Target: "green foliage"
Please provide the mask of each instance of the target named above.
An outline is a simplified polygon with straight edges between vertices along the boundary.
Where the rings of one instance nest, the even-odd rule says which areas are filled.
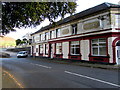
[[[20,38],[19,40],[18,38],[16,41],[16,46],[20,44],[21,42]]]
[[[41,22],[45,20],[45,18],[49,19],[49,20],[52,24],[59,15],[62,19],[67,14],[72,14],[76,11],[75,10],[77,4],[73,2],[3,2],[2,5],[2,33],[5,34],[9,33],[11,31],[16,31],[14,30],[15,26],[17,28],[26,27],[24,28],[29,27],[36,27],[36,26],[41,24]]]
[[[27,43],[25,41],[21,41],[20,44],[22,44]]]

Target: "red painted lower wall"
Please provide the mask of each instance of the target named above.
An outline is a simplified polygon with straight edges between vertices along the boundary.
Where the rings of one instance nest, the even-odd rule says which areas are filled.
[[[63,58],[63,54],[54,54],[54,58]]]
[[[109,62],[109,58],[111,57],[107,56],[89,56],[89,61],[102,62],[110,63]]]
[[[70,59],[77,60],[81,60],[81,55],[72,55],[68,54],[68,58]]]

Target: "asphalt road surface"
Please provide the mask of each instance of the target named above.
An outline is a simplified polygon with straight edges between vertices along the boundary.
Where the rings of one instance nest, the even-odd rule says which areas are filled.
[[[19,85],[24,88],[120,88],[118,77],[119,74],[117,70],[110,70],[94,68],[86,67],[71,65],[48,62],[45,61],[40,59],[39,61],[32,58],[18,58],[16,57],[16,53],[11,53],[12,58],[6,58],[0,59],[1,62],[2,60],[2,66],[6,72],[10,73],[16,80]]]

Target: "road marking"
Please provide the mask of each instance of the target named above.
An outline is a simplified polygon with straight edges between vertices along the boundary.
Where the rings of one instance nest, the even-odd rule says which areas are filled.
[[[96,81],[108,84],[113,86],[120,87],[120,85],[119,85],[105,81],[98,79],[87,76],[75,73],[67,71],[64,71],[64,72],[69,74],[74,75],[81,77],[82,77]]]
[[[43,65],[31,63],[27,62],[15,61],[13,62],[17,62],[26,63],[28,64],[35,65],[37,66],[46,68],[51,69],[53,67],[50,67]]]
[[[8,74],[10,78],[14,80],[17,85],[21,88],[24,88],[23,85],[20,84],[15,78],[15,77],[8,72],[4,70],[2,71],[7,74],[7,76]]]
[[[42,67],[46,68],[51,69],[51,67],[45,66],[43,65],[30,63],[31,64]]]

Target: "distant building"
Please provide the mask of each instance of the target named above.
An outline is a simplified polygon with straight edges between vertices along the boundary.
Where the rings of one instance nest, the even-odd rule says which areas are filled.
[[[31,33],[28,33],[26,34],[21,38],[26,39],[26,44],[30,45],[32,42],[32,38]]]
[[[69,17],[66,18],[57,22],[56,25],[58,26],[49,25],[42,28],[36,32],[32,34],[32,38],[31,55],[34,56],[39,56],[53,58],[60,58],[67,59],[80,60],[96,62],[108,63],[115,64],[120,64],[120,27],[119,23],[120,19],[120,5],[113,4],[109,3],[104,3],[86,10]]]
[[[32,33],[28,33],[26,34],[22,37],[23,39],[26,38],[27,40],[32,39],[31,34]]]
[[[15,47],[16,45],[15,39],[14,39],[10,37],[2,36],[0,36],[0,48],[4,48]]]

